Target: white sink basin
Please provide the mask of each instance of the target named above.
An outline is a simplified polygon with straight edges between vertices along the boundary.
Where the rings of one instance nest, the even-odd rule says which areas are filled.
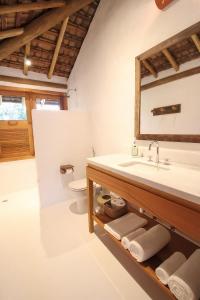
[[[137,162],[131,161],[127,161],[129,162],[126,162],[118,164],[119,167],[123,167],[130,170],[131,169],[135,169],[143,171],[156,171],[163,170],[167,171],[170,169],[167,167],[162,166],[159,164],[153,163]]]

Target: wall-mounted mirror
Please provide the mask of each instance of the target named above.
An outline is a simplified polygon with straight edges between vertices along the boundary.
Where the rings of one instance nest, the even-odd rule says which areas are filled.
[[[161,43],[135,58],[136,68],[136,83],[135,118],[136,138],[142,140],[147,140],[154,139],[162,141],[200,142],[200,21],[192,26]]]

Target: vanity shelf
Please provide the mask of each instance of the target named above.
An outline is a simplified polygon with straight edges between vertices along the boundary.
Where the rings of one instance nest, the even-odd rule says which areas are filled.
[[[133,181],[123,176],[95,166],[90,164],[87,168],[88,190],[88,203],[89,231],[94,233],[94,222],[103,229],[105,224],[112,220],[111,218],[104,214],[95,215],[93,212],[93,181],[100,184],[109,190],[118,194],[125,199],[128,203],[129,210],[140,215],[139,210],[140,207],[144,208],[147,213],[145,216],[148,220],[147,229],[157,224],[161,219],[164,224],[169,224],[176,228],[181,229],[182,233],[194,240],[194,236],[197,242],[200,242],[198,230],[200,227],[196,227],[196,232],[193,232],[193,228],[195,224],[200,222],[200,213],[198,207],[189,204],[176,197],[171,197],[170,195],[157,191]],[[161,289],[170,299],[175,299],[175,298],[168,288],[161,283],[157,278],[155,274],[155,268],[158,266],[173,253],[176,251],[181,251],[188,258],[198,246],[187,239],[178,234],[172,230],[171,233],[171,240],[169,244],[153,257],[143,263],[138,263],[132,256],[129,251],[123,248],[120,241],[119,241],[106,231],[105,230],[106,235],[114,241],[116,245],[131,261],[139,266]],[[177,213],[177,208],[180,212],[180,216],[174,219],[173,215]],[[187,213],[187,218],[183,219],[181,217]],[[151,218],[147,215],[156,216],[156,218]],[[166,205],[165,200],[169,206],[167,204],[168,211],[166,211]],[[175,221],[171,223],[169,221],[170,218]],[[199,217],[196,219],[192,220],[193,217]],[[188,221],[193,223],[188,225]],[[175,211],[173,211],[173,207],[175,207]]]
[[[105,231],[108,236],[113,240],[120,249],[122,251],[130,258],[132,262],[136,264],[149,276],[156,282],[159,286],[169,297],[169,299],[176,299],[170,291],[169,288],[161,283],[156,276],[155,271],[156,267],[157,267],[166,259],[172,254],[176,251],[180,251],[187,257],[189,257],[195,249],[199,248],[191,242],[180,236],[174,232],[171,232],[171,240],[169,244],[153,257],[142,263],[138,263],[135,258],[131,255],[129,251],[124,248],[118,240],[109,233]],[[98,215],[93,215],[93,219],[97,224],[99,226],[103,229],[105,224],[113,220],[105,215],[100,214]],[[158,223],[154,220],[145,216],[146,219],[148,219],[148,223],[145,227],[147,230]],[[129,210],[137,214],[139,213],[134,209],[130,207]]]

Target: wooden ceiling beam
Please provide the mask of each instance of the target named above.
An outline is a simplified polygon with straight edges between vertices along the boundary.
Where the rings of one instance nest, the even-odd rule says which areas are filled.
[[[68,22],[68,18],[66,18],[63,22],[61,27],[57,42],[56,46],[52,60],[50,68],[48,74],[48,78],[51,79],[53,74],[54,70],[58,57],[61,46],[64,36]]]
[[[0,8],[0,15],[15,13],[22,12],[37,10],[41,10],[45,9],[63,7],[66,3],[66,2],[62,0],[51,0],[47,1],[37,2],[18,4],[10,5],[1,5]]]
[[[0,40],[8,38],[15,36],[18,36],[23,34],[24,33],[24,29],[22,28],[18,28],[14,29],[11,29],[3,31],[0,31]]]
[[[48,87],[57,88],[65,89],[67,88],[67,84],[62,84],[51,82],[42,81],[29,79],[16,77],[1,75],[0,76],[0,81],[16,83],[23,84],[27,84],[39,86],[44,86]]]
[[[176,71],[180,70],[179,69],[179,66],[176,61],[167,48],[165,49],[163,49],[162,52],[167,59],[171,65],[175,70]]]
[[[5,58],[14,52],[42,34],[47,31],[51,28],[60,23],[65,19],[93,1],[94,0],[68,0],[65,6],[51,10],[46,12],[41,16],[35,19],[24,27],[24,32],[21,36],[12,38],[6,41],[3,41],[0,45],[0,60]]]
[[[24,68],[23,72],[25,76],[26,75],[27,77],[28,73],[28,69],[29,67],[26,63],[26,59],[28,59],[30,55],[31,44],[29,41],[29,43],[25,45],[25,49],[24,62]]]
[[[156,79],[158,75],[156,71],[155,70],[147,60],[142,60],[142,62],[146,69],[147,69]]]
[[[200,52],[200,40],[197,34],[193,34],[191,37],[195,45],[199,52]]]

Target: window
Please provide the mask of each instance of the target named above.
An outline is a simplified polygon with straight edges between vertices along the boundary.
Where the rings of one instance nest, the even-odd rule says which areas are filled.
[[[0,120],[25,120],[27,119],[26,110],[25,97],[21,96],[14,96],[0,95]]]
[[[36,109],[41,110],[50,110],[57,111],[61,109],[60,104],[60,100],[55,99],[41,98],[36,98]]]

